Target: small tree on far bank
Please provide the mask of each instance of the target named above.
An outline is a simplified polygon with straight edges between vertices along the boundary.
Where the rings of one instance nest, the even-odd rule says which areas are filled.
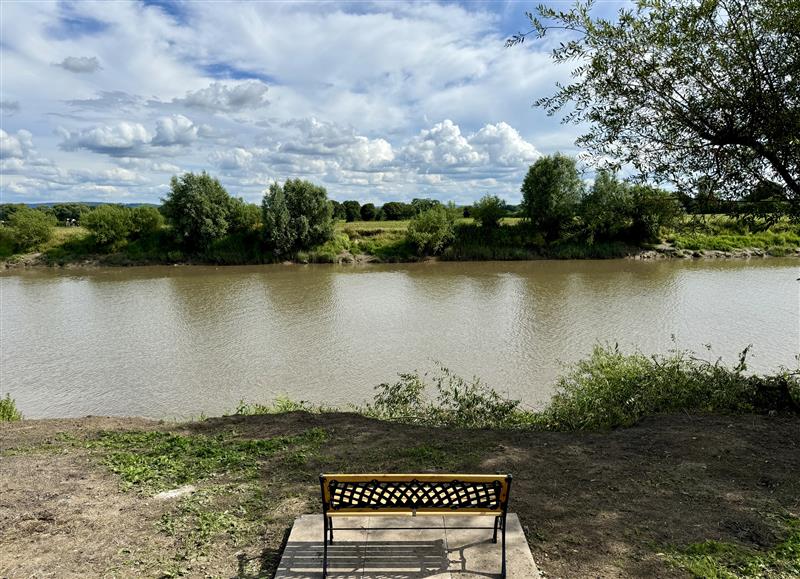
[[[346,222],[352,222],[360,219],[361,215],[361,207],[359,202],[355,200],[348,200],[341,203],[344,210]]]
[[[506,212],[505,208],[505,204],[499,196],[487,194],[474,204],[470,210],[470,216],[480,223],[483,228],[492,229],[499,227],[500,221]]]
[[[333,236],[332,204],[328,202],[326,189],[310,182],[298,179],[288,179],[283,186],[274,182],[265,195],[262,203],[266,240],[271,249],[279,256],[290,256],[297,251],[310,249],[327,241]]]
[[[521,207],[524,216],[535,230],[541,233],[548,242],[559,239],[576,214],[583,192],[583,184],[577,169],[575,159],[556,152],[555,155],[542,157],[531,166],[523,182],[521,189],[523,196]]]
[[[9,224],[13,231],[17,249],[24,251],[34,249],[47,242],[53,237],[56,220],[54,216],[25,206],[20,206],[11,214],[8,220]]]
[[[84,217],[82,224],[91,232],[96,245],[104,249],[115,250],[120,248],[127,240],[132,228],[132,211],[124,206],[111,204],[99,206],[93,211]]]
[[[180,243],[190,250],[205,250],[215,241],[224,237],[228,231],[231,206],[231,197],[218,180],[205,173],[197,174],[189,172],[179,178],[174,176],[171,181],[171,191],[164,200],[163,211],[171,225]]]
[[[440,204],[424,211],[412,218],[407,230],[407,240],[414,245],[420,255],[435,255],[441,253],[454,238],[455,217],[452,208],[448,208]]]

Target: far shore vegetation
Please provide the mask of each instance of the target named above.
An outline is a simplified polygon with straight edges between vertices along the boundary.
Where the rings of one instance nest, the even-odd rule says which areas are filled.
[[[521,188],[523,201],[514,207],[496,195],[487,195],[467,207],[416,197],[409,203],[394,201],[378,206],[353,200],[341,202],[329,199],[325,188],[297,178],[270,185],[260,207],[230,195],[217,179],[205,173],[188,173],[172,179],[171,189],[161,206],[65,203],[32,207],[22,204],[0,204],[0,261],[54,265],[87,262],[115,265],[192,263],[225,264],[255,264],[291,261],[303,263],[337,263],[358,261],[405,262],[435,257],[445,260],[499,260],[601,258],[626,257],[648,251],[676,257],[794,255],[800,252],[800,224],[779,187],[762,186],[737,200],[721,200],[708,193],[682,194],[639,183],[621,180],[612,172],[599,170],[592,185],[586,187],[573,158],[558,154],[541,158],[530,167]]]

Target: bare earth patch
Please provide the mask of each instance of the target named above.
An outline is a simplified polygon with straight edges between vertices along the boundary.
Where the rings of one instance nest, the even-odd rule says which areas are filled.
[[[218,418],[180,425],[135,419],[109,418],[27,421],[0,425],[0,577],[138,576],[271,577],[294,516],[318,510],[318,473],[325,470],[398,471],[405,470],[508,471],[514,474],[511,509],[519,515],[538,565],[548,577],[687,577],[689,573],[667,562],[663,550],[712,539],[754,548],[768,548],[782,539],[781,516],[800,516],[800,417],[737,416],[727,417],[658,416],[631,428],[599,433],[553,433],[449,430],[391,424],[344,413],[316,415],[300,412],[278,415]],[[204,496],[216,488],[235,494],[236,486],[220,486],[226,475],[198,482],[198,493],[161,501],[138,489],[122,490],[120,478],[103,466],[104,451],[88,444],[103,431],[169,431],[190,436],[224,437],[240,441],[299,435],[313,428],[324,428],[328,439],[317,452],[286,451],[260,461],[256,483],[262,494],[263,522],[254,534],[236,533],[237,510],[225,513],[227,522],[207,536],[208,545],[194,552],[186,541],[199,535],[165,531],[164,520],[191,507],[192,517],[203,515]]]

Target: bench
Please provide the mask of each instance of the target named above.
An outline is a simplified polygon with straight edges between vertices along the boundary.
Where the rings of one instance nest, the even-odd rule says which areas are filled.
[[[327,576],[328,545],[333,543],[334,531],[333,518],[343,516],[416,515],[473,515],[494,516],[494,527],[469,527],[476,528],[493,529],[492,543],[497,543],[498,528],[501,530],[501,577],[506,578],[506,520],[512,475],[508,474],[483,475],[473,474],[320,474],[323,514],[323,577]]]

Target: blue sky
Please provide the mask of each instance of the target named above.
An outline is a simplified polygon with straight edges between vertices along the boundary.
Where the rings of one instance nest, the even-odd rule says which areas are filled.
[[[231,194],[256,202],[271,182],[300,176],[325,185],[331,198],[377,202],[426,196],[466,203],[492,192],[512,202],[519,201],[519,186],[527,168],[539,155],[560,151],[577,154],[573,143],[581,128],[565,125],[530,106],[537,97],[552,93],[556,82],[569,80],[569,69],[552,64],[548,51],[557,37],[506,50],[503,39],[528,26],[523,12],[536,8],[533,2],[405,2],[289,3],[177,2],[152,0],[141,2],[3,2],[0,6],[1,201],[6,202],[98,201],[156,202],[166,194],[173,173],[206,170],[220,179]],[[598,3],[596,14],[615,14],[620,2]],[[571,2],[549,2],[566,9]]]

